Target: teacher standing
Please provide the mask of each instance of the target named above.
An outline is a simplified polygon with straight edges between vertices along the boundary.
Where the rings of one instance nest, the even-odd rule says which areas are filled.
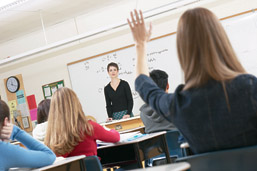
[[[108,115],[108,121],[115,120],[124,119],[128,118],[133,117],[132,109],[133,107],[133,100],[130,87],[128,83],[124,80],[118,78],[119,70],[119,68],[117,64],[113,62],[110,62],[107,67],[107,71],[111,79],[111,82],[106,85],[104,89],[106,103],[106,107]]]

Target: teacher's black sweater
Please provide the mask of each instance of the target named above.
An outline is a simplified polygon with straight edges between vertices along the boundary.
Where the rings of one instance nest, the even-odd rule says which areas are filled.
[[[116,91],[111,87],[110,83],[105,86],[104,91],[105,95],[106,105],[107,112],[109,117],[112,118],[112,114],[115,112],[123,111],[124,110],[128,110],[127,114],[131,114],[133,106],[133,100],[130,87],[128,83],[126,81],[122,80],[120,80],[120,82],[116,90]]]

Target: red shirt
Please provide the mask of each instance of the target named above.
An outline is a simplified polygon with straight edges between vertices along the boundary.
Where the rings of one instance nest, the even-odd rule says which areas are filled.
[[[93,127],[93,135],[91,136],[86,135],[84,141],[80,142],[77,146],[75,146],[72,152],[61,156],[64,157],[68,157],[73,156],[84,155],[88,156],[97,155],[97,147],[96,140],[99,140],[107,142],[112,142],[114,143],[119,141],[120,139],[120,134],[115,130],[111,130],[109,131],[105,129],[100,125],[97,123],[90,120],[89,122]]]

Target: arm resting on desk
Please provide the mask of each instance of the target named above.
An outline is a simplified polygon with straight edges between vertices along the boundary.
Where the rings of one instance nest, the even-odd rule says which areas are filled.
[[[91,122],[94,128],[94,133],[95,139],[96,139],[107,142],[112,142],[114,143],[119,141],[120,139],[120,134],[115,130],[111,130],[109,131],[105,129],[100,125],[94,122]]]
[[[15,126],[14,125],[13,130],[11,137],[12,140],[16,139],[17,140],[27,147],[27,149],[21,147],[17,145],[9,144],[11,143],[0,142],[0,152],[1,150],[0,159],[0,170],[9,168],[14,167],[19,167],[36,168],[41,167],[52,164],[55,160],[56,156],[55,155],[50,149],[40,142],[36,140],[26,132]]]

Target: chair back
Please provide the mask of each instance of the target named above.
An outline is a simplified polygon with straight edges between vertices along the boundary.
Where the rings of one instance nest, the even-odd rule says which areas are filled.
[[[181,134],[180,133],[178,130],[170,130],[172,131],[167,131],[166,136],[167,143],[169,150],[170,155],[172,158],[172,156],[183,157],[182,151],[180,147],[180,143],[179,145],[178,140]]]
[[[191,164],[191,171],[227,171],[231,170],[236,171],[252,171],[257,170],[257,163],[255,160],[257,157],[257,146],[248,146],[250,147],[245,147],[233,149],[218,151],[194,155],[182,158],[177,159],[176,162],[180,162],[185,161]]]
[[[86,171],[100,171],[104,170],[102,168],[102,166],[97,156],[89,156],[85,158],[84,157],[85,168],[86,166]]]
[[[181,134],[180,133],[178,130],[169,130],[171,131],[167,131],[166,136],[167,144],[169,151],[170,155],[170,159],[171,157],[173,161],[175,159],[173,158],[178,158],[183,156],[182,149],[181,151],[180,144],[179,145],[178,140]],[[146,163],[147,166],[152,166],[166,164],[166,156],[163,154],[160,155],[155,157],[154,157],[148,160]]]

